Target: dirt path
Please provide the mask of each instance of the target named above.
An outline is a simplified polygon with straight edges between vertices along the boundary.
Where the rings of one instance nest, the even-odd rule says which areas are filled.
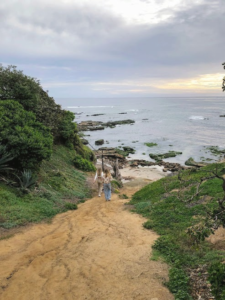
[[[124,204],[128,200],[121,200],[114,194],[111,202],[104,201],[103,197],[96,197],[79,206],[78,211],[72,211],[56,216],[51,224],[42,224],[36,225],[9,239],[0,241],[0,299],[5,300],[105,300],[169,300],[175,299],[163,285],[162,281],[167,277],[167,269],[166,265],[149,260],[151,247],[157,237],[153,232],[143,229],[142,224],[145,219],[126,210]],[[136,187],[126,187],[123,192],[129,195],[135,192]]]

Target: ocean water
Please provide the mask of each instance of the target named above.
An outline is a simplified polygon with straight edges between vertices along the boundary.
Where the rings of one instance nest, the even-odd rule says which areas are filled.
[[[221,149],[225,149],[225,117],[219,117],[225,113],[225,97],[195,97],[189,98],[185,97],[175,98],[136,98],[114,99],[110,98],[104,99],[58,99],[58,103],[62,104],[62,107],[78,114],[75,120],[77,123],[89,120],[106,122],[118,120],[131,119],[135,121],[134,125],[119,125],[114,128],[107,128],[101,131],[86,131],[84,135],[91,135],[85,137],[94,148],[98,148],[95,144],[96,139],[103,139],[110,143],[103,145],[109,147],[128,146],[133,147],[137,152],[129,157],[136,158],[152,161],[148,153],[164,153],[172,150],[176,151],[180,151],[184,154],[166,160],[164,161],[176,162],[183,164],[189,157],[193,157],[196,161],[200,161],[204,158],[219,160],[206,148],[209,146],[217,146]],[[149,148],[143,143],[152,142],[159,144],[157,146]],[[94,114],[105,114],[101,116],[90,116]],[[128,114],[119,114],[124,112]]]

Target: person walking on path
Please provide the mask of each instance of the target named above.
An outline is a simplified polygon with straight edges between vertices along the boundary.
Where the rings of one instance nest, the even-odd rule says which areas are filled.
[[[109,170],[107,169],[105,170],[104,179],[104,192],[106,201],[110,201],[111,199],[110,200],[111,196],[111,183],[112,177]]]
[[[102,188],[104,180],[102,169],[100,166],[99,169],[98,167],[95,175],[93,183],[94,182],[97,180],[98,188],[98,194],[99,198],[101,196]]]

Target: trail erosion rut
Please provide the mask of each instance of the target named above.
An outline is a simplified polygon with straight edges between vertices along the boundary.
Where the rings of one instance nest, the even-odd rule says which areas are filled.
[[[170,300],[175,299],[163,285],[163,281],[167,278],[167,266],[159,262],[150,261],[151,247],[157,238],[156,233],[143,229],[142,224],[145,220],[140,216],[127,211],[124,204],[127,200],[120,200],[117,195],[113,195],[112,200],[106,203],[103,198],[95,197],[80,205],[78,211],[70,211],[56,216],[51,224],[42,224],[34,225],[9,239],[0,241],[0,300],[113,300]],[[122,193],[131,195],[136,189],[127,187]]]

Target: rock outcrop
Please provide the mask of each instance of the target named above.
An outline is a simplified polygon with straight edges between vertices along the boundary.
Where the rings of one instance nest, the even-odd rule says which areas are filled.
[[[104,139],[100,139],[95,141],[95,145],[103,145],[104,143]]]
[[[103,130],[107,127],[113,128],[117,125],[132,124],[136,123],[135,122],[134,120],[128,119],[126,120],[110,121],[105,123],[100,121],[91,121],[93,120],[87,121],[83,121],[77,125],[78,129],[78,131],[86,131],[91,130],[89,131],[99,130]]]
[[[149,154],[150,158],[151,158],[158,162],[159,161],[163,160],[164,159],[172,157],[176,157],[178,155],[182,154],[182,152],[170,151],[169,152],[161,154],[153,154],[151,153]]]

